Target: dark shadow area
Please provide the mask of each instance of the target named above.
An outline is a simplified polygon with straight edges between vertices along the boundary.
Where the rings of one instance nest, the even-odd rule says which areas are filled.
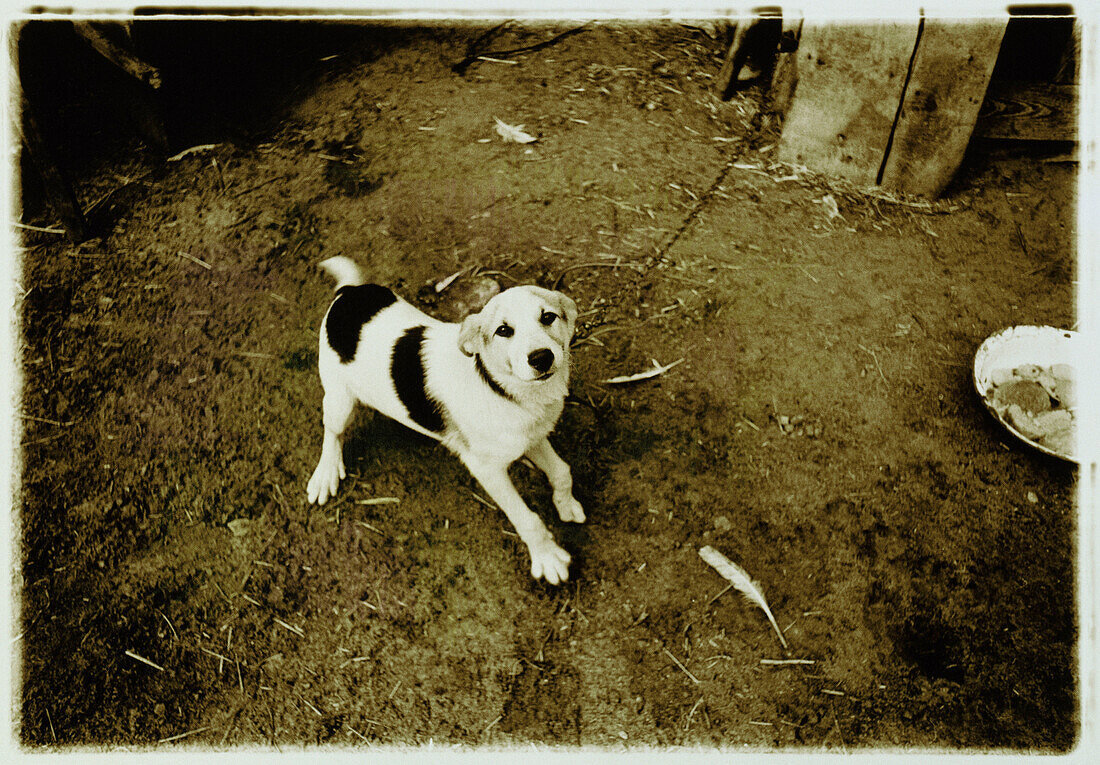
[[[324,74],[371,60],[394,45],[418,34],[418,28],[357,22],[242,20],[238,21],[137,19],[131,23],[128,36],[120,25],[115,35],[135,56],[158,70],[162,84],[157,90],[138,81],[98,53],[67,21],[30,21],[18,28],[18,73],[25,98],[38,117],[40,131],[55,163],[72,179],[83,177],[107,158],[172,153],[200,143],[247,142],[259,132],[273,128],[280,116]],[[19,162],[25,218],[43,210],[43,187],[37,167],[24,151]]]

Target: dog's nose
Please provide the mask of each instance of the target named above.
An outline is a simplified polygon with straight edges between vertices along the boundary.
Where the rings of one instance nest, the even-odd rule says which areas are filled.
[[[531,367],[540,373],[545,373],[551,368],[554,358],[553,352],[548,347],[530,352],[528,356],[528,361]]]

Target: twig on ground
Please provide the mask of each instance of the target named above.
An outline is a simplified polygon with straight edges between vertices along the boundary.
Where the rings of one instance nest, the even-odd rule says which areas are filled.
[[[236,198],[274,182],[289,177],[287,174],[282,174],[244,188],[237,191],[233,194],[228,196],[230,198]]]
[[[202,260],[182,251],[178,251],[177,255],[186,259],[208,270],[212,269],[211,265]]]
[[[157,609],[157,613],[165,620],[172,632],[174,638],[177,642],[179,640],[179,636],[172,624],[164,614]]]
[[[164,161],[168,162],[175,162],[190,155],[207,151],[217,148],[220,144],[206,144],[189,147]]]
[[[495,504],[483,498],[472,490],[466,488],[465,490],[478,501],[483,504],[495,510],[499,509]]]
[[[583,268],[604,267],[617,268],[621,267],[626,268],[630,268],[640,273],[644,270],[640,265],[630,262],[588,262],[570,266],[564,269],[555,280],[551,289],[557,290],[562,279],[569,272]]]
[[[362,734],[353,728],[349,725],[345,723],[345,728],[352,733],[358,737],[364,742],[369,743],[367,738]]]
[[[466,267],[457,271],[441,280],[434,285],[434,290],[436,293],[440,293],[446,289],[451,283],[467,271],[470,267]]]
[[[883,382],[888,386],[889,384],[883,372],[876,353],[872,350],[858,343],[858,347],[871,355],[875,363],[876,368]]]
[[[466,56],[463,60],[452,65],[452,70],[459,74],[463,74],[466,68],[476,60],[479,54],[474,52],[480,48],[502,32],[506,26],[510,24],[512,20],[505,20],[505,21],[485,31],[467,45]]]
[[[20,414],[20,418],[47,424],[63,427],[68,427],[74,425],[75,421],[67,421],[63,422],[46,418],[42,418],[24,414]]]
[[[18,228],[38,232],[60,235],[64,235],[67,233],[62,229],[41,227],[17,222],[11,224]]]
[[[209,726],[204,726],[204,727],[192,730],[166,738],[159,739],[157,743],[167,743],[187,737],[209,730]]]
[[[126,650],[124,653],[131,658],[143,663],[159,671],[164,672],[165,668],[149,660],[130,650]]]
[[[483,729],[482,734],[484,735],[488,733],[490,729],[492,729],[497,723],[501,721],[502,717],[499,715],[493,720]]]
[[[696,684],[700,684],[699,679],[694,676],[667,648],[663,648],[665,653],[676,665],[680,669]]]
[[[323,713],[315,706],[305,699],[299,694],[295,693],[298,699],[310,709],[319,717],[324,717]]]
[[[708,606],[718,599],[720,597],[731,589],[735,586],[731,583],[726,586],[713,597],[707,601],[706,605]]]
[[[215,652],[209,650],[199,645],[199,650],[215,658],[219,659],[219,672],[221,662],[232,661],[224,656]]]
[[[294,626],[282,620],[277,617],[273,617],[273,619],[277,624],[294,633],[300,636],[304,636],[304,631],[299,627]]]
[[[834,723],[840,740],[843,753],[847,756],[848,752],[841,729],[840,729],[838,717],[836,716],[835,705],[832,708]]]
[[[505,57],[525,53],[534,52],[549,47],[566,38],[585,30],[588,24],[585,24],[561,33],[539,43],[509,50],[495,51],[486,51],[482,53],[473,53],[472,49],[465,58],[452,66],[452,70],[459,74],[463,74],[473,61],[484,60],[486,56],[495,59],[501,59]],[[490,37],[502,28],[507,22],[492,29],[472,44],[474,49],[485,39]]]
[[[237,720],[242,710],[242,707],[238,706],[236,710],[234,711],[218,745],[223,747],[228,737],[236,725]]]
[[[354,524],[362,526],[380,535],[385,536],[384,532],[383,532],[374,526],[366,522],[359,520],[354,521]]]
[[[690,726],[695,713],[698,708],[703,702],[704,698],[701,696],[693,706],[690,711],[684,726],[685,731],[690,729]]]

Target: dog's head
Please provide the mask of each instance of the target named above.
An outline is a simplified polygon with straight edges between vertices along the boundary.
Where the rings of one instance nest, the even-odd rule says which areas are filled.
[[[577,315],[576,303],[563,293],[534,286],[521,286],[508,289],[493,297],[479,313],[469,315],[462,321],[459,337],[460,350],[468,356],[479,355],[487,369],[495,376],[526,382],[534,382],[548,380],[568,365],[568,351]]]

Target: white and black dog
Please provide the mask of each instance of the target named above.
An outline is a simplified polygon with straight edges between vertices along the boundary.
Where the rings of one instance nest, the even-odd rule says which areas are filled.
[[[554,584],[567,580],[570,555],[558,545],[539,517],[527,507],[508,476],[508,466],[525,455],[546,474],[553,489],[553,501],[562,521],[584,522],[584,511],[573,495],[570,469],[546,440],[562,413],[569,378],[569,345],[578,312],[574,301],[562,293],[533,286],[512,287],[494,296],[479,313],[468,315],[460,324],[443,322],[427,315],[382,285],[366,284],[360,267],[347,257],[333,257],[319,264],[337,281],[337,295],[326,313],[320,333],[319,370],[324,391],[323,410],[324,437],[321,456],[307,487],[308,501],[324,504],[345,476],[341,438],[357,401],[437,440],[457,455],[511,521],[531,554],[531,575]]]

